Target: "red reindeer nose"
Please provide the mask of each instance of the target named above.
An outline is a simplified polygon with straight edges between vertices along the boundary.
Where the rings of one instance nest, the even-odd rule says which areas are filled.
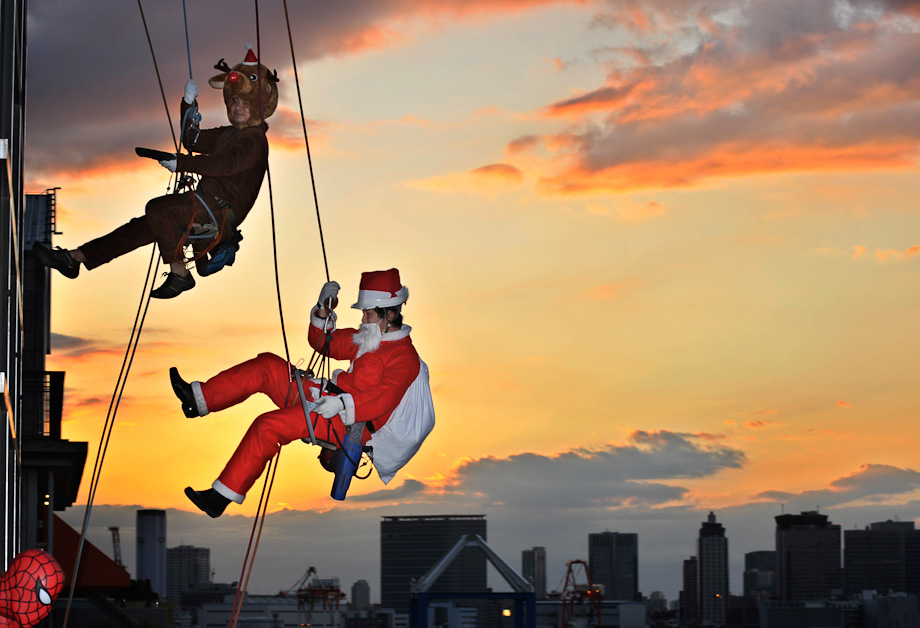
[[[234,72],[230,72],[227,77],[227,80],[232,83],[238,82],[241,78],[241,74],[235,71]]]

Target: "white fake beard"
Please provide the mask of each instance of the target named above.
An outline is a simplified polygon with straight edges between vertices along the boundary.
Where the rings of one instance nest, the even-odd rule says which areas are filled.
[[[382,333],[377,323],[365,323],[360,326],[359,331],[353,337],[352,341],[359,347],[358,356],[367,353],[374,352],[380,345],[382,341]]]

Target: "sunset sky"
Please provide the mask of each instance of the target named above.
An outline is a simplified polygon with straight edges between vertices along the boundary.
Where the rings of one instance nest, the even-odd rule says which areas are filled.
[[[251,591],[274,592],[296,581],[311,564],[323,577],[366,578],[379,600],[379,520],[386,514],[487,514],[490,544],[517,569],[523,548],[547,547],[550,590],[560,586],[567,560],[586,559],[588,532],[639,532],[640,591],[678,596],[682,560],[694,554],[699,526],[713,510],[729,536],[733,593],[740,593],[744,552],[773,548],[774,515],[818,508],[846,530],[891,518],[920,518],[920,474],[916,469],[920,411],[920,171],[920,2],[908,0],[642,0],[356,0],[288,2],[331,277],[343,285],[340,326],[359,324],[353,304],[361,271],[398,267],[411,295],[403,314],[431,374],[438,425],[417,456],[386,488],[376,477],[354,483],[344,504],[328,498],[332,477],[318,466],[315,449],[299,442],[283,449]],[[128,567],[133,568],[133,513],[139,507],[169,509],[168,545],[211,546],[216,581],[236,581],[261,485],[217,522],[195,511],[181,490],[210,486],[254,416],[273,407],[264,397],[201,419],[185,419],[168,385],[168,367],[199,380],[266,350],[285,355],[272,259],[271,197],[276,221],[283,314],[292,361],[308,360],[307,317],[325,278],[282,2],[261,1],[258,40],[253,2],[188,0],[192,69],[201,89],[203,127],[227,123],[219,92],[206,86],[220,57],[235,65],[251,43],[281,78],[279,110],[269,121],[271,183],[241,228],[244,238],[236,263],[173,301],[152,301],[102,471],[90,539],[109,551],[108,525],[120,525]],[[170,150],[172,140],[137,5],[128,2],[32,0],[29,15],[27,190],[60,187],[57,246],[73,248],[141,214],[146,200],[166,192],[169,172],[132,152],[136,145]],[[91,454],[79,497],[85,505],[94,452],[134,319],[151,250],[147,247],[73,280],[53,275],[51,369],[67,370],[64,438],[89,442]],[[188,72],[181,1],[149,0],[144,6],[174,124]],[[79,526],[82,507],[64,514]]]

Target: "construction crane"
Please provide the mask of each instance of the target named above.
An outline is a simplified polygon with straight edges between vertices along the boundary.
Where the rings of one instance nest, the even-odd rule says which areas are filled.
[[[585,560],[572,560],[567,563],[567,568],[563,590],[561,594],[561,628],[575,628],[576,605],[583,606],[587,603],[589,610],[589,622],[593,621],[593,626],[601,626],[601,613],[603,596],[599,587],[591,582],[590,568]],[[585,583],[577,583],[578,566],[582,566],[585,577]]]
[[[306,622],[311,625],[314,620],[314,610],[317,605],[321,606],[322,610],[331,612],[335,626],[336,626],[340,601],[347,596],[341,591],[338,578],[318,578],[315,567],[310,566],[300,580],[287,590],[279,593],[283,596],[296,596],[299,610],[307,615]]]
[[[119,527],[115,526],[111,526],[109,529],[112,535],[113,545],[113,554],[114,560],[119,566],[123,566],[121,555],[120,541],[119,536]]]

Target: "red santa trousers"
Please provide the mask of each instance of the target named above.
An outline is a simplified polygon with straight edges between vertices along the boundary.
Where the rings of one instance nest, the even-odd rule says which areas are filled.
[[[210,413],[234,406],[256,393],[265,393],[278,408],[256,417],[212,488],[237,503],[242,503],[244,496],[263,472],[266,464],[277,454],[282,446],[298,439],[309,438],[309,433],[296,383],[289,378],[290,367],[287,361],[272,353],[262,353],[255,358],[228,369],[201,384],[201,391]],[[329,419],[310,413],[316,438],[338,444],[344,440],[346,429],[339,416]],[[309,380],[304,380],[304,389],[309,398]],[[365,429],[364,440],[369,440],[371,434]]]

